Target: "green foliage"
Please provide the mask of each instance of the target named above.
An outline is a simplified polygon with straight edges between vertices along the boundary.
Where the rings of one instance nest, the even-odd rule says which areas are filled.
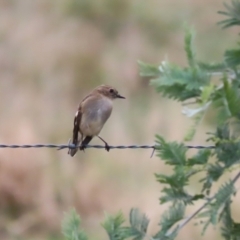
[[[131,209],[129,218],[130,224],[130,231],[134,240],[137,240],[144,239],[144,238],[146,235],[149,222],[149,220],[146,216],[146,215],[141,213],[138,209]]]
[[[212,73],[226,70],[227,68],[225,64],[223,63],[209,63],[198,61],[198,65],[200,68],[201,69],[208,72],[208,73]]]
[[[110,216],[106,215],[104,222],[103,221],[102,225],[108,234],[110,240],[122,240],[128,237],[129,236],[129,232],[127,228],[123,227],[122,226],[125,220],[122,213],[120,212],[114,216]]]
[[[140,75],[148,77],[151,76],[158,77],[150,82],[155,87],[158,92],[162,92],[163,95],[177,100],[182,101],[192,98],[201,96],[201,87],[209,85],[209,74],[202,68],[198,65],[196,59],[196,55],[193,49],[193,34],[191,30],[187,29],[185,36],[185,47],[187,58],[189,63],[189,67],[183,68],[167,62],[163,62],[159,67],[141,62],[139,62],[140,71]]]
[[[110,240],[122,240],[130,238],[134,240],[141,240],[145,238],[147,234],[147,232],[149,221],[145,214],[142,214],[138,209],[134,208],[135,209],[131,209],[129,217],[130,226],[123,226],[125,220],[123,214],[120,212],[113,216],[106,215],[104,222],[101,224],[106,231]],[[83,230],[81,230],[79,226],[81,222],[79,217],[75,210],[71,210],[70,212],[65,215],[62,225],[62,230],[66,240],[86,240],[87,238]]]
[[[216,164],[209,164],[206,168],[206,177],[200,180],[200,182],[203,182],[202,192],[206,191],[206,194],[209,195],[210,193],[211,188],[214,181],[216,181],[220,178],[224,171],[224,168],[218,163],[214,163]]]
[[[218,128],[218,130],[215,136],[214,140],[216,143],[216,148],[215,153],[220,164],[221,163],[226,168],[228,168],[235,164],[240,163],[240,140],[234,136],[230,136],[230,131],[228,125],[225,125],[220,128]]]
[[[239,240],[240,232],[240,223],[237,223],[232,219],[230,206],[231,202],[232,201],[228,201],[225,205],[222,218],[223,226],[221,230],[222,230],[222,236],[227,240]]]
[[[185,35],[185,47],[186,55],[188,60],[189,66],[183,68],[168,62],[162,62],[160,66],[150,65],[142,62],[139,64],[140,68],[140,74],[143,76],[154,77],[150,84],[155,87],[157,91],[170,98],[183,102],[190,99],[194,99],[195,103],[195,106],[191,108],[184,106],[183,113],[190,117],[194,118],[194,122],[185,137],[185,140],[189,141],[193,138],[198,126],[202,121],[207,111],[211,109],[217,110],[217,121],[222,124],[231,118],[240,118],[240,112],[238,107],[240,103],[239,79],[235,77],[238,73],[236,69],[240,62],[240,49],[228,50],[225,53],[223,63],[213,64],[205,63],[196,60],[196,55],[193,44],[193,34],[191,30],[187,29]],[[212,83],[211,80],[216,77],[216,71],[221,71],[217,73],[220,76],[218,85],[216,85],[216,79]],[[232,70],[228,68],[232,66]],[[233,80],[236,83],[232,83]],[[234,84],[234,89],[232,86]]]
[[[203,229],[203,233],[210,224],[216,225],[220,220],[224,226],[228,219],[234,227],[228,228],[222,226],[222,232],[223,236],[230,236],[233,240],[235,235],[240,229],[234,228],[240,226],[234,223],[230,214],[230,207],[231,199],[235,192],[233,180],[229,180],[220,187],[216,194],[209,198],[213,184],[219,181],[222,175],[234,168],[235,165],[240,163],[240,142],[239,138],[240,128],[240,79],[238,68],[240,61],[240,51],[238,48],[225,51],[222,62],[215,64],[198,61],[193,42],[193,31],[188,29],[185,31],[185,51],[188,62],[188,66],[183,68],[168,62],[164,62],[158,67],[151,67],[151,69],[159,69],[160,74],[151,74],[154,78],[151,83],[161,95],[183,102],[190,99],[194,103],[193,107],[184,106],[183,113],[187,116],[193,118],[194,122],[192,126],[185,137],[185,140],[191,140],[195,134],[198,124],[203,121],[207,111],[210,109],[216,112],[215,120],[216,126],[216,131],[208,141],[212,143],[216,148],[210,149],[199,150],[195,155],[188,157],[187,149],[183,143],[168,142],[158,135],[156,136],[157,154],[164,163],[171,166],[173,173],[169,175],[161,173],[156,173],[155,175],[158,182],[164,185],[160,199],[160,203],[172,202],[169,212],[177,204],[182,204],[184,207],[200,199],[205,201],[204,205],[195,213],[189,219],[193,218],[199,215],[205,222]],[[227,11],[221,13],[227,15],[230,19],[220,22],[226,27],[239,24],[240,17],[240,5],[239,1],[232,1],[232,6],[225,4]],[[202,191],[189,191],[188,187],[191,183],[191,176],[197,177],[199,172],[205,176],[198,178]],[[176,237],[176,230],[170,231],[171,223],[168,226],[168,218],[163,219],[161,225],[166,226],[167,230],[165,230],[163,235],[155,235],[167,239],[171,235],[172,239]],[[142,63],[140,67],[143,70],[141,75],[147,75],[146,67],[149,71],[149,66]],[[171,234],[165,235],[168,230]]]
[[[187,192],[184,187],[188,185],[190,176],[191,176],[199,171],[197,170],[184,170],[187,168],[181,167],[176,167],[174,172],[172,175],[156,174],[155,174],[157,182],[164,184],[169,185],[168,187],[164,187],[162,191],[162,195],[163,194],[160,198],[160,203],[162,204],[168,202],[179,203],[183,202],[185,204],[192,204],[192,200],[193,201],[195,196],[192,196],[188,193]]]
[[[174,238],[176,235],[176,231],[172,231],[171,234],[169,231],[175,224],[184,218],[185,207],[184,205],[179,203],[170,207],[169,210],[165,211],[162,216],[160,223],[161,229],[154,237],[154,239],[174,239]]]
[[[64,236],[66,240],[87,240],[86,233],[85,235],[84,231],[79,228],[79,226],[81,222],[80,218],[74,209],[68,212],[70,213],[65,214],[64,221],[63,219],[62,226],[62,231]]]
[[[125,220],[121,212],[117,214],[114,216],[106,216],[105,220],[102,225],[108,233],[109,239],[114,240],[121,240],[126,239],[131,237],[134,240],[139,240],[143,239],[146,235],[149,222],[149,221],[145,215],[141,213],[138,209],[131,209],[129,217],[130,225],[129,227],[123,226],[122,226]]]
[[[211,154],[211,150],[207,149],[203,149],[199,150],[195,156],[191,157],[187,163],[188,166],[201,165],[202,165],[206,164]]]
[[[154,86],[157,91],[162,93],[164,97],[165,96],[182,102],[190,99],[194,99],[199,106],[196,108],[191,109],[186,107],[183,111],[186,115],[189,115],[194,118],[194,123],[186,135],[184,140],[190,140],[194,137],[197,127],[202,120],[211,103],[212,99],[212,95],[215,89],[214,85],[210,81],[212,75],[212,71],[217,68],[221,69],[225,66],[222,64],[208,64],[198,63],[194,49],[193,38],[193,31],[189,29],[186,29],[185,34],[185,49],[188,62],[190,66],[184,67],[180,67],[172,63],[167,62],[163,61],[160,66],[156,66],[147,64],[142,62],[139,63],[140,71],[140,76],[151,77],[155,78],[150,82],[152,86]]]
[[[240,112],[239,108],[240,100],[240,96],[239,89],[231,84],[230,83],[226,78],[225,76],[223,79],[223,88],[216,92],[214,100],[216,101],[215,105],[219,110],[220,114],[218,115],[221,117],[220,121],[224,122],[229,119],[233,118],[237,118],[240,119]]]
[[[228,205],[231,198],[231,196],[235,194],[235,189],[232,181],[230,181],[221,186],[217,193],[214,196],[214,200],[207,206],[205,211],[198,217],[203,218],[207,218],[204,225],[203,232],[204,233],[210,223],[214,225],[216,225],[221,218],[219,217],[223,214],[227,214],[224,212],[226,209],[225,207]]]
[[[167,97],[181,102],[185,104],[183,112],[187,117],[193,118],[194,123],[185,137],[188,141],[193,138],[198,125],[203,121],[208,110],[214,111],[213,121],[215,129],[207,140],[211,145],[211,149],[199,149],[193,152],[182,142],[168,142],[162,136],[156,135],[156,153],[163,163],[171,167],[171,174],[166,174],[162,171],[155,174],[156,179],[163,187],[161,191],[160,205],[167,203],[171,206],[162,214],[158,232],[152,237],[146,233],[149,222],[146,216],[137,209],[131,209],[129,217],[130,226],[126,226],[124,218],[121,212],[112,217],[107,215],[102,225],[108,234],[109,239],[116,240],[132,239],[137,240],[143,239],[166,240],[175,239],[182,228],[190,221],[194,219],[200,219],[203,224],[203,234],[207,229],[209,225],[221,225],[221,234],[226,239],[235,240],[239,239],[240,231],[240,223],[235,222],[232,217],[231,204],[236,193],[234,184],[240,177],[240,171],[234,178],[223,181],[225,173],[232,171],[240,166],[240,76],[238,68],[240,64],[240,49],[226,50],[222,60],[218,63],[207,63],[198,61],[193,42],[193,30],[185,29],[185,49],[188,66],[182,67],[163,61],[160,66],[144,63],[139,61],[140,75],[144,77],[152,78],[151,83],[159,93]],[[86,239],[85,233],[79,229],[80,219],[75,212],[71,212],[63,223],[63,233],[67,239]],[[232,0],[231,5],[225,4],[227,10],[219,13],[226,15],[228,19],[221,22],[224,28],[240,24],[240,1]],[[187,217],[184,217],[188,205],[199,203],[199,199],[203,204]],[[198,187],[192,187],[193,180],[198,182]],[[187,99],[193,102],[192,108],[188,106]]]
[[[182,68],[175,65],[167,62],[163,62],[159,67],[160,73],[159,77],[151,81],[151,85],[155,87],[158,92],[162,92],[163,95],[168,97],[179,101],[183,101],[192,98],[201,96],[201,91],[200,87],[208,85],[209,81],[209,77],[206,72],[202,71],[198,68]]]
[[[196,55],[194,50],[193,47],[194,49],[193,42],[193,30],[191,30],[188,28],[186,28],[185,35],[185,50],[187,57],[189,66],[193,68],[196,67],[196,62],[195,55]]]
[[[229,27],[236,26],[240,25],[240,4],[239,0],[232,0],[231,3],[231,5],[226,3],[224,5],[226,9],[225,11],[219,11],[219,13],[224,15],[228,17],[228,19],[224,20],[218,23],[224,27],[222,28],[227,28]]]
[[[179,144],[175,142],[171,143],[167,143],[162,137],[156,136],[157,139],[156,142],[159,147],[157,149],[157,155],[167,164],[173,166],[173,174],[169,176],[164,174],[155,174],[157,181],[168,186],[163,188],[162,192],[163,194],[160,198],[160,204],[168,202],[178,203],[191,204],[196,200],[203,197],[201,194],[193,195],[187,192],[185,188],[189,183],[189,179],[194,175],[202,171],[197,165],[204,165],[207,163],[208,159],[211,154],[211,150],[200,150],[196,155],[191,157],[192,158],[187,159],[186,155],[187,149],[183,144]]]
[[[240,49],[238,48],[236,49],[227,50],[224,55],[224,58],[225,62],[228,67],[237,67],[240,63]]]
[[[108,233],[109,239],[114,240],[121,240],[126,239],[131,237],[134,240],[139,240],[144,239],[147,233],[147,229],[148,227],[149,221],[145,215],[141,213],[138,209],[131,209],[129,217],[130,225],[129,227],[123,226],[122,226],[125,220],[121,212],[114,216],[106,216],[106,218],[103,224],[102,225]]]
[[[206,191],[207,194],[211,193],[209,192],[213,182],[215,182],[223,175],[226,170],[238,163],[240,163],[240,141],[235,136],[230,133],[229,124],[224,125],[217,128],[216,132],[211,139],[214,143],[215,144],[215,148],[213,152],[213,154],[216,158],[216,159],[215,163],[210,163],[210,164],[206,166],[206,177],[201,180],[201,182],[204,182],[202,191]]]
[[[161,136],[157,135],[156,138],[157,138],[156,142],[158,147],[157,148],[158,151],[157,152],[159,157],[160,157],[167,163],[165,164],[174,165],[184,165],[186,161],[186,153],[187,149],[183,144],[179,144],[175,142],[169,143],[166,142]]]

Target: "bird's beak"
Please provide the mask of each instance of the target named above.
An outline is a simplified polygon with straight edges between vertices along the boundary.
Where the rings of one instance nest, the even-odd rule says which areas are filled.
[[[118,98],[124,99],[126,98],[118,94],[117,97]]]

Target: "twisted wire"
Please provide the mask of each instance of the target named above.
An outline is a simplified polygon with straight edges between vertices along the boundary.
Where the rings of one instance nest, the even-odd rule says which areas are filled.
[[[72,144],[25,144],[21,145],[15,144],[0,144],[0,148],[14,148],[12,149],[21,148],[56,148],[59,150],[67,148],[73,149],[79,147]],[[156,149],[160,147],[161,146],[155,145],[129,145],[127,146],[123,145],[120,145],[116,146],[109,146],[110,149]],[[186,145],[187,148],[192,149],[212,149],[216,147],[214,146],[203,146],[199,145],[195,146],[190,145]],[[105,149],[105,146],[99,145],[86,145],[85,148],[92,148],[101,149]]]

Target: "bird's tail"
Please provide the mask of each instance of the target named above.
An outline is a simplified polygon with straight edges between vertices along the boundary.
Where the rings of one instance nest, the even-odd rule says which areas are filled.
[[[79,140],[79,134],[78,129],[76,123],[74,126],[73,132],[73,136],[71,140],[70,139],[70,143],[75,145],[76,146],[78,146],[81,141],[81,137]],[[75,148],[69,148],[68,154],[69,154],[73,157],[76,153],[78,150],[78,148],[77,147]]]
[[[80,131],[79,127],[80,127],[81,116],[81,112],[80,109],[79,109],[76,114],[74,119],[73,136],[71,141],[70,139],[70,143],[76,145],[74,146],[78,146],[79,144],[82,140],[82,136],[80,137],[80,141],[79,139],[79,135]],[[71,149],[70,147],[68,153],[69,154],[71,154],[69,155],[74,156],[78,150],[78,147]],[[82,135],[81,133],[80,135]]]

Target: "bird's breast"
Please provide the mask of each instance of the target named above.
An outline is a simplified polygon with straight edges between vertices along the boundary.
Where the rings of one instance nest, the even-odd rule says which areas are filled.
[[[90,107],[86,108],[82,116],[82,119],[80,127],[81,132],[86,136],[94,136],[99,134],[103,126],[109,117],[112,111],[112,101],[104,98],[103,99],[99,99]]]

